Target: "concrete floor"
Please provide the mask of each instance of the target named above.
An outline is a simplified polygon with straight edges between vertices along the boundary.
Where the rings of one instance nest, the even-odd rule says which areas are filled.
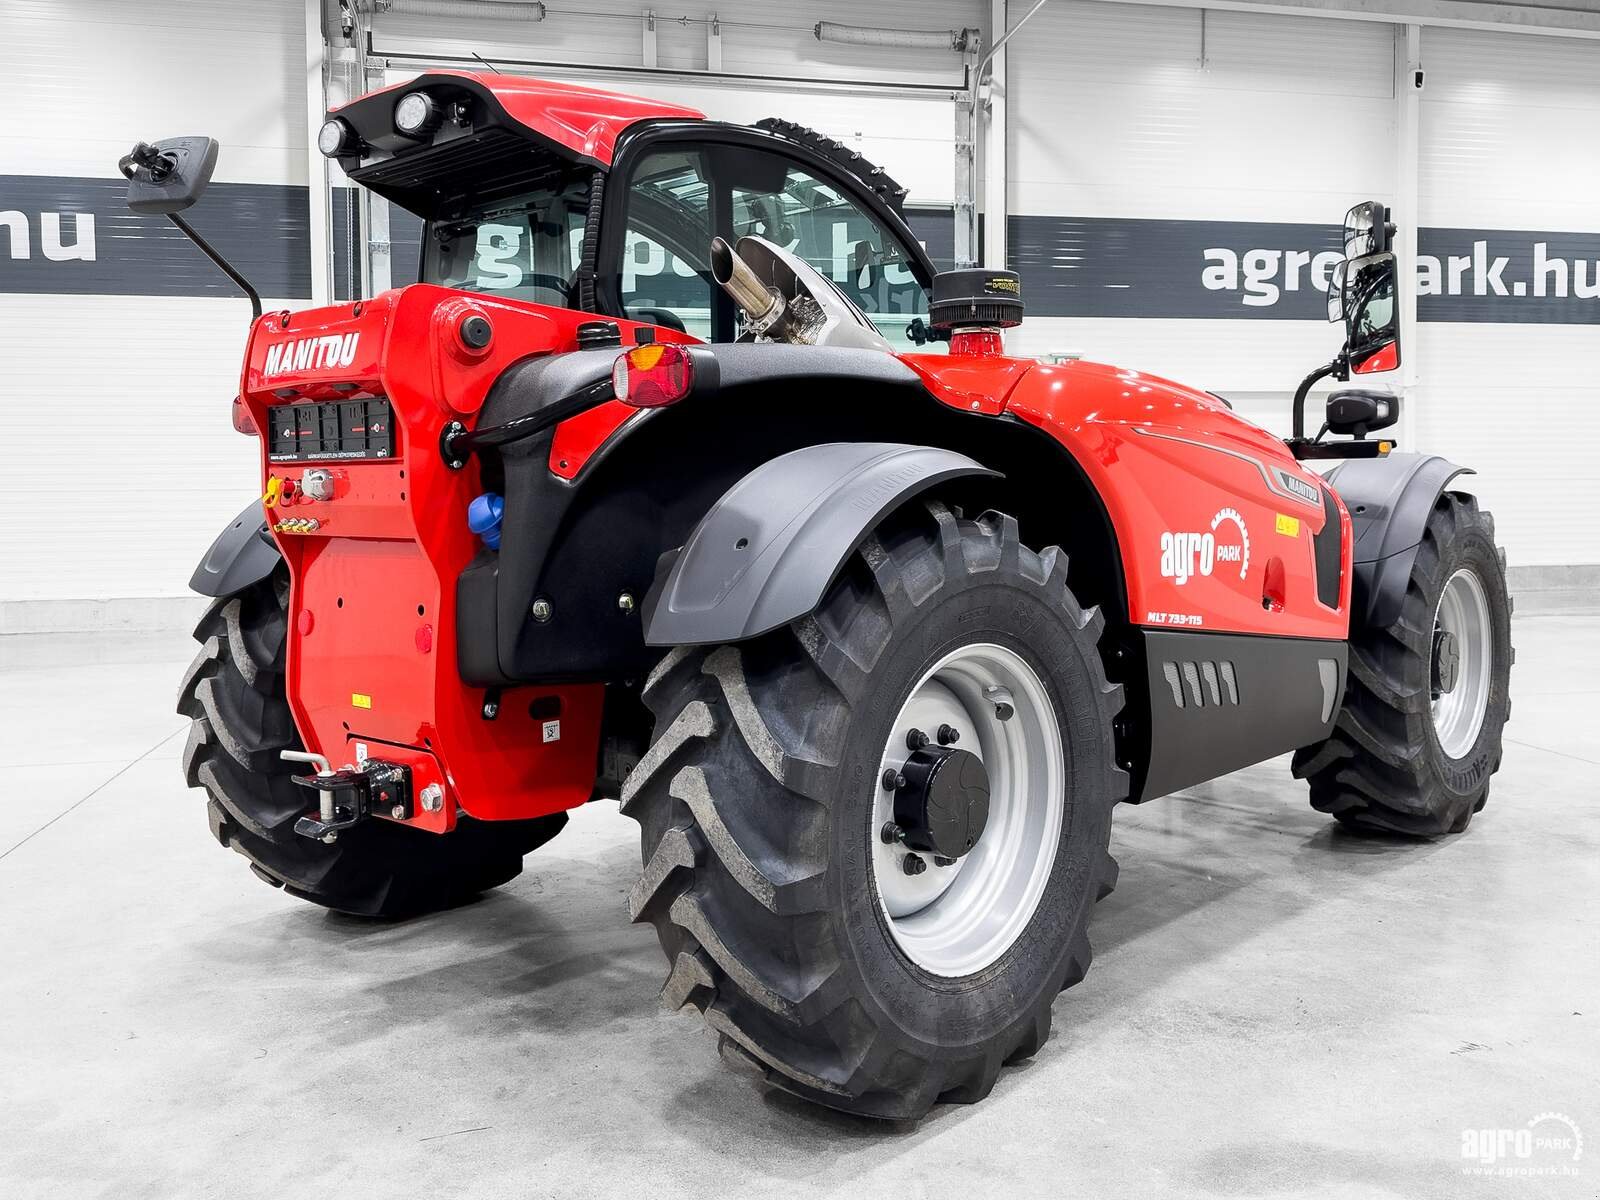
[[[471,907],[408,924],[371,925],[331,915],[264,886],[207,834],[200,800],[178,778],[182,723],[170,706],[189,645],[174,638],[0,638],[0,916],[0,1197],[512,1196],[1081,1195],[1439,1196],[1600,1194],[1600,734],[1600,614],[1520,617],[1512,737],[1491,803],[1466,836],[1429,845],[1355,840],[1312,811],[1282,761],[1119,815],[1114,834],[1122,885],[1098,910],[1090,978],[1057,1002],[1055,1039],[978,1106],[941,1108],[916,1128],[859,1122],[767,1093],[721,1065],[698,1020],[657,1011],[663,964],[649,929],[626,924],[624,899],[638,863],[635,827],[606,802],[586,810],[508,886]],[[1516,1130],[1543,1112],[1565,1113],[1590,1135],[1582,1161],[1541,1148],[1513,1168],[1567,1165],[1577,1176],[1463,1178],[1463,1129]]]

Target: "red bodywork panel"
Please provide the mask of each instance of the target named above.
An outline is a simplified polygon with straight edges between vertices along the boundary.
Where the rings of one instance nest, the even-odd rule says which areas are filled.
[[[317,502],[297,493],[266,511],[293,581],[286,691],[306,748],[325,754],[335,766],[356,760],[359,742],[370,756],[409,765],[417,792],[433,782],[444,784],[447,800],[441,813],[418,812],[412,824],[442,832],[454,826],[458,808],[481,819],[524,818],[571,808],[589,799],[595,777],[603,688],[597,684],[507,689],[493,722],[482,718],[485,693],[460,683],[455,642],[455,582],[480,546],[465,524],[467,506],[482,490],[475,461],[459,472],[446,468],[439,451],[439,435],[450,420],[472,421],[497,376],[518,358],[576,348],[575,330],[590,315],[414,285],[356,305],[263,316],[251,330],[240,394],[258,430],[270,430],[270,405],[386,397],[392,406],[396,456],[390,459],[273,463],[268,438],[261,440],[264,479],[298,481],[308,467],[333,472],[334,498]],[[486,350],[470,350],[457,334],[460,321],[473,313],[490,319],[495,335]],[[309,533],[276,528],[309,519],[318,523]],[[560,720],[549,741],[545,722]],[[637,325],[622,320],[625,337]]]
[[[704,114],[692,108],[607,91],[504,74],[489,74],[432,68],[425,75],[462,78],[488,89],[510,117],[534,133],[606,168],[611,165],[617,138],[630,125],[644,119],[704,119]],[[367,104],[373,96],[389,93],[399,94],[415,89],[418,80],[412,80],[364,94],[352,103]]]
[[[1326,521],[1320,478],[1301,467],[1281,440],[1235,414],[1215,397],[1154,376],[1081,360],[1056,367],[995,354],[993,341],[969,338],[953,343],[951,355],[900,355],[940,401],[968,411],[1013,415],[1046,431],[1074,457],[1107,508],[1124,569],[1129,621],[1138,626],[1342,640],[1347,637],[1352,547],[1348,513],[1335,498],[1341,526],[1341,580],[1338,606],[1330,609],[1318,599],[1312,539]]]
[[[1233,413],[1215,397],[1160,378],[1080,360],[1060,366],[1034,366],[1010,390],[1005,411],[1047,431],[1073,455],[1105,504],[1120,548],[1132,624],[1141,626],[1340,640],[1347,636],[1351,572],[1349,515],[1336,498],[1342,546],[1339,604],[1333,609],[1318,601],[1312,539],[1326,520],[1320,479],[1295,460],[1281,440]]]

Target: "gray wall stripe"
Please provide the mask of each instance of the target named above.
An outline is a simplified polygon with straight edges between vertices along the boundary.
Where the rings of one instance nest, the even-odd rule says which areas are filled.
[[[1170,220],[1014,215],[1007,221],[1012,267],[1021,273],[1028,314],[1037,317],[1089,317],[1317,320],[1324,316],[1323,288],[1328,268],[1339,256],[1338,226],[1324,224]],[[233,296],[232,286],[163,218],[136,216],[126,211],[119,179],[0,175],[0,293]],[[1418,315],[1423,321],[1600,324],[1600,233],[1425,228],[1419,236]],[[188,218],[270,298],[303,299],[310,295],[305,188],[285,185],[215,183]],[[355,298],[359,220],[349,189],[338,189],[333,207],[335,296]],[[392,280],[399,285],[416,279],[419,221],[397,210],[391,216]],[[948,210],[909,209],[908,219],[938,265],[948,265],[954,239]]]

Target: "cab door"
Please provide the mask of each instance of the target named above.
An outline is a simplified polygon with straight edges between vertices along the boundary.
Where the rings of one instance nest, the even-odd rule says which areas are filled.
[[[932,266],[902,218],[882,200],[818,154],[761,131],[707,125],[644,136],[628,144],[611,176],[597,267],[597,297],[612,315],[674,327],[710,341],[733,341],[740,335],[739,313],[712,279],[708,258],[713,235],[732,241],[756,234],[800,256],[839,287],[895,347],[912,349],[908,325],[927,316]]]

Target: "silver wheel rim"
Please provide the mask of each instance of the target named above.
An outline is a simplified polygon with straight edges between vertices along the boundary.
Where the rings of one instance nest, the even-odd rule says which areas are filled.
[[[881,908],[893,939],[912,962],[932,974],[947,977],[967,976],[994,963],[1017,941],[1032,919],[1049,881],[1064,820],[1066,767],[1057,715],[1041,680],[1024,659],[1006,647],[985,643],[965,646],[944,657],[921,678],[892,724],[879,768],[870,836],[874,879]],[[883,842],[880,832],[894,817],[894,793],[879,783],[885,771],[902,767],[908,756],[906,734],[915,727],[931,735],[944,723],[959,731],[959,747],[980,757],[990,780],[989,819],[976,847],[949,866],[936,866],[926,854],[927,869],[919,875],[905,874],[906,847]],[[990,688],[1007,692],[1014,715],[1001,721]]]
[[[1449,633],[1455,640],[1459,658],[1455,687],[1432,701],[1432,718],[1436,736],[1445,755],[1453,760],[1467,756],[1476,743],[1488,708],[1492,667],[1493,636],[1487,598],[1481,581],[1473,571],[1461,568],[1446,581],[1435,616],[1435,630]],[[1436,664],[1430,663],[1430,681],[1436,677]]]

